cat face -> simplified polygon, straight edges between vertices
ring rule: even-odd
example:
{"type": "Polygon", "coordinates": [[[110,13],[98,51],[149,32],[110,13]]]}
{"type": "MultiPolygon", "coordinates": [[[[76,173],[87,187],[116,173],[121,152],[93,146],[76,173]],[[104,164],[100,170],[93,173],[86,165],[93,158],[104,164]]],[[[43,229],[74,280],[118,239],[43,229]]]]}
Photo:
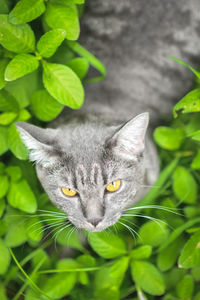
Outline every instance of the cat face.
{"type": "Polygon", "coordinates": [[[20,122],[16,124],[20,133],[22,139],[27,147],[30,151],[30,160],[36,162],[36,168],[39,180],[53,203],[60,209],[65,212],[70,222],[74,224],[77,228],[83,228],[92,232],[101,231],[117,222],[120,217],[123,210],[134,203],[134,197],[140,188],[143,181],[144,168],[143,163],[144,139],[148,123],[148,113],[143,113],[122,126],[108,126],[93,122],[87,122],[80,124],[71,124],[55,129],[42,129],[26,123],[20,122]]]}

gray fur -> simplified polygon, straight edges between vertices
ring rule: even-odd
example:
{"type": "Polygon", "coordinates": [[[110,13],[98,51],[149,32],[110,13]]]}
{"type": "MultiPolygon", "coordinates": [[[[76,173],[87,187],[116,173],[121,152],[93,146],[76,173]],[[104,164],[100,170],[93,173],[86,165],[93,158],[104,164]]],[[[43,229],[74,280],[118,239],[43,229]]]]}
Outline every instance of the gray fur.
{"type": "Polygon", "coordinates": [[[183,96],[192,85],[192,73],[167,57],[171,55],[184,60],[191,64],[198,64],[200,49],[199,33],[200,23],[200,2],[195,0],[152,0],[148,1],[144,0],[90,0],[82,25],[83,30],[80,42],[104,62],[108,70],[107,79],[103,82],[86,86],[86,100],[81,110],[77,111],[66,109],[57,120],[50,124],[51,129],[40,129],[35,126],[21,122],[17,124],[23,140],[30,151],[30,159],[36,162],[36,166],[38,177],[53,203],[67,214],[70,221],[78,228],[84,228],[89,231],[101,231],[116,222],[125,208],[135,204],[148,191],[143,185],[152,185],[158,177],[159,167],[155,146],[152,141],[151,130],[145,135],[148,122],[148,115],[145,111],[150,113],[151,123],[157,122],[162,113],[168,113],[171,109],[173,102],[183,96]],[[119,190],[113,193],[105,192],[106,185],[117,179],[121,179],[122,184],[119,190]],[[67,187],[78,191],[78,196],[69,199],[61,192],[61,187],[67,187]]]}

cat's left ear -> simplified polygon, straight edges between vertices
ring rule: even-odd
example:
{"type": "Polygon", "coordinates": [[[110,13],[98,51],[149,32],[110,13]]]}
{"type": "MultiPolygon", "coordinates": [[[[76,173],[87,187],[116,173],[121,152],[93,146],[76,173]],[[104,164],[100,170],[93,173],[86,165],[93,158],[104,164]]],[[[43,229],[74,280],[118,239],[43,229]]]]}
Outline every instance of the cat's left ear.
{"type": "Polygon", "coordinates": [[[29,150],[29,159],[45,167],[50,167],[55,163],[56,159],[56,152],[52,145],[53,140],[57,133],[57,129],[49,129],[51,128],[44,129],[28,123],[22,122],[18,122],[15,124],[20,134],[20,136],[23,142],[29,150]]]}
{"type": "Polygon", "coordinates": [[[107,146],[112,149],[113,154],[117,155],[124,159],[133,160],[137,160],[137,157],[141,154],[142,154],[145,148],[145,136],[149,121],[149,114],[150,113],[146,112],[137,116],[126,123],[121,127],[107,143],[107,146]]]}

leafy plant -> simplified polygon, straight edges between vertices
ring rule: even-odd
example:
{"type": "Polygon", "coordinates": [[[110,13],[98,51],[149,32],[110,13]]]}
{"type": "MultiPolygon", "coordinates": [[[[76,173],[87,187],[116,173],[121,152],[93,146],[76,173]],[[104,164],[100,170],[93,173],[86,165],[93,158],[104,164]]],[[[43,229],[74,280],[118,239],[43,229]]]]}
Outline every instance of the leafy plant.
{"type": "Polygon", "coordinates": [[[154,138],[158,146],[162,170],[156,184],[138,204],[123,215],[115,228],[111,228],[112,233],[107,232],[90,234],[87,240],[87,233],[77,233],[70,225],[66,225],[64,214],[53,206],[41,188],[32,165],[26,161],[28,153],[20,139],[14,123],[18,121],[28,121],[41,126],[57,117],[66,105],[76,110],[83,104],[84,94],[83,83],[95,82],[104,79],[106,71],[102,63],[77,42],[80,29],[79,21],[84,9],[84,0],[21,0],[17,1],[0,0],[0,152],[1,157],[0,168],[0,300],[14,299],[37,300],[54,299],[90,300],[147,299],[200,299],[200,208],[199,204],[200,162],[199,142],[200,138],[200,126],[199,83],[200,73],[184,62],[174,59],[190,69],[197,77],[194,89],[176,104],[173,110],[175,118],[155,129],[154,138]],[[96,68],[101,74],[94,78],[88,78],[88,71],[91,67],[96,68]],[[66,258],[60,255],[65,247],[73,249],[73,256],[66,258]]]}

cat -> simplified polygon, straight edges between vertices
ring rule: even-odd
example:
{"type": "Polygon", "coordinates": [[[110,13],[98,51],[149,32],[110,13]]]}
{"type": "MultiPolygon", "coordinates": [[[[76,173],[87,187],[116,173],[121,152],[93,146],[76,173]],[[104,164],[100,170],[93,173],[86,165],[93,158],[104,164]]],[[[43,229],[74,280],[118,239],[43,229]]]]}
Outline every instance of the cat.
{"type": "Polygon", "coordinates": [[[159,173],[159,162],[156,149],[152,137],[152,124],[158,123],[162,115],[170,112],[173,103],[183,96],[191,87],[193,75],[186,69],[169,59],[170,55],[186,61],[190,64],[197,64],[200,57],[200,1],[153,0],[149,1],[141,0],[90,0],[82,22],[82,32],[80,41],[90,51],[103,61],[107,68],[108,72],[107,78],[102,83],[93,83],[85,87],[86,95],[85,105],[78,111],[67,109],[46,129],[22,122],[16,124],[24,143],[30,151],[30,160],[36,163],[37,175],[44,189],[54,204],[66,213],[70,222],[78,228],[82,228],[92,232],[102,231],[118,221],[124,209],[136,204],[148,190],[144,187],[154,185],[159,173]],[[147,131],[150,115],[151,123],[147,131]]]}

